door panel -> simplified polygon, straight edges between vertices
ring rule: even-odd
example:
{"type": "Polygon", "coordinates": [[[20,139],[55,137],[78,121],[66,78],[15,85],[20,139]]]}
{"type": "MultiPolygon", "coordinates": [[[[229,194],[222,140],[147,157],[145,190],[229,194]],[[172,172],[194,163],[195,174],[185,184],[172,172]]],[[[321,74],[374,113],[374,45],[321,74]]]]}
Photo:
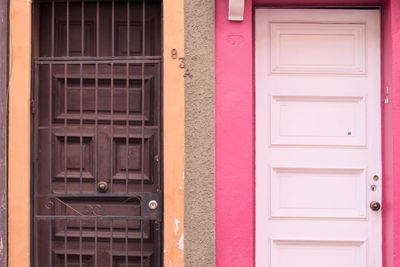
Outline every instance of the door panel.
{"type": "Polygon", "coordinates": [[[304,266],[311,267],[324,266],[381,267],[381,210],[373,211],[369,206],[372,201],[381,202],[380,68],[379,11],[375,10],[256,9],[255,53],[256,71],[256,265],[275,267],[304,266]]]}
{"type": "Polygon", "coordinates": [[[34,100],[33,104],[35,149],[34,160],[34,262],[35,266],[97,266],[101,267],[122,266],[161,266],[162,179],[161,174],[161,72],[161,3],[156,1],[109,1],[44,1],[36,4],[37,17],[34,23],[38,40],[37,54],[34,58],[34,100]]]}

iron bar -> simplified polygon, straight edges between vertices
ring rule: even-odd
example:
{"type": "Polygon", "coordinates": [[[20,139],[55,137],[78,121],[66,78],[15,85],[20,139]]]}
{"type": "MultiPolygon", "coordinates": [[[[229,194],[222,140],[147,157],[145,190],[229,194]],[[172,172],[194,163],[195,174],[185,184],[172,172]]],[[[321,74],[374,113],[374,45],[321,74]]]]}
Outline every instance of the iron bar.
{"type": "Polygon", "coordinates": [[[111,57],[107,56],[101,57],[89,57],[85,56],[81,57],[72,56],[68,57],[64,57],[35,57],[34,60],[37,63],[44,63],[42,64],[52,63],[65,64],[66,62],[70,63],[72,61],[77,61],[77,63],[88,63],[99,62],[99,61],[107,63],[112,63],[110,62],[119,63],[123,63],[128,62],[132,63],[136,61],[140,62],[153,63],[157,63],[161,61],[163,57],[157,56],[125,56],[111,57]]]}
{"type": "MultiPolygon", "coordinates": [[[[49,95],[48,99],[49,103],[49,111],[48,115],[49,119],[48,123],[49,129],[48,133],[49,135],[49,165],[48,163],[49,169],[49,193],[52,194],[53,192],[53,180],[52,161],[53,163],[52,154],[53,154],[52,147],[52,136],[53,132],[52,125],[52,113],[53,115],[52,106],[52,101],[53,103],[52,97],[53,93],[52,86],[52,64],[50,64],[49,67],[49,95]]],[[[50,227],[49,228],[49,246],[52,247],[52,226],[50,221],[49,223],[50,227]]],[[[52,266],[51,261],[52,263],[52,254],[50,249],[49,251],[49,260],[50,266],[52,266]]],[[[54,4],[53,3],[52,8],[54,8],[54,4]]],[[[52,17],[54,17],[53,14],[52,17]]]]}
{"type": "Polygon", "coordinates": [[[64,190],[66,194],[68,192],[67,183],[67,156],[68,144],[67,140],[68,136],[67,131],[67,124],[68,116],[67,101],[68,95],[67,90],[68,78],[68,66],[66,63],[64,66],[64,113],[65,117],[64,122],[64,168],[64,190]]]}
{"type": "Polygon", "coordinates": [[[110,87],[111,93],[111,103],[110,107],[111,111],[111,127],[110,131],[111,139],[110,160],[110,181],[111,185],[110,190],[112,194],[114,191],[113,187],[114,183],[113,177],[114,175],[114,162],[113,158],[114,150],[114,65],[112,62],[111,67],[111,89],[110,87]]]}
{"type": "Polygon", "coordinates": [[[98,222],[96,217],[95,222],[95,242],[94,240],[95,246],[95,267],[99,266],[98,265],[98,244],[97,240],[98,241],[97,237],[98,233],[98,222]]]}
{"type": "Polygon", "coordinates": [[[99,145],[98,124],[98,92],[99,88],[98,79],[98,63],[96,63],[95,66],[95,156],[95,163],[94,161],[95,167],[94,165],[95,172],[94,191],[95,193],[97,184],[99,181],[99,172],[98,167],[99,169],[98,159],[98,155],[99,151],[98,147],[99,145]]]}
{"type": "Polygon", "coordinates": [[[130,118],[129,113],[129,78],[130,80],[129,73],[129,63],[126,63],[126,140],[125,159],[125,167],[126,179],[125,184],[126,188],[126,192],[128,195],[129,175],[129,156],[128,152],[129,148],[129,122],[130,118]]]}
{"type": "Polygon", "coordinates": [[[82,62],[79,66],[80,70],[80,88],[79,107],[80,112],[79,115],[79,130],[80,128],[79,135],[79,161],[80,159],[79,168],[80,183],[79,190],[80,188],[80,193],[82,193],[83,179],[83,132],[82,134],[83,128],[82,130],[83,124],[83,67],[82,62]]]}
{"type": "Polygon", "coordinates": [[[68,253],[67,255],[68,239],[67,230],[68,218],[65,218],[64,231],[64,266],[68,266],[67,262],[68,260],[67,261],[68,253]]]}
{"type": "Polygon", "coordinates": [[[70,39],[69,41],[70,35],[70,16],[69,12],[70,6],[70,0],[67,0],[66,15],[66,56],[69,57],[69,53],[70,39]]]}
{"type": "Polygon", "coordinates": [[[128,266],[128,220],[126,220],[125,227],[125,266],[128,266]]]}
{"type": "Polygon", "coordinates": [[[112,58],[114,58],[115,54],[115,0],[112,0],[112,8],[111,13],[112,11],[111,23],[112,27],[111,28],[111,40],[112,38],[111,46],[111,50],[112,58]]]}
{"type": "Polygon", "coordinates": [[[113,266],[113,256],[112,258],[113,252],[113,220],[111,220],[110,223],[110,256],[111,254],[110,259],[110,266],[113,266]]]}
{"type": "Polygon", "coordinates": [[[81,55],[83,58],[84,54],[84,46],[85,40],[84,31],[85,25],[84,4],[84,2],[86,1],[82,0],[81,5],[81,55]]]}
{"type": "Polygon", "coordinates": [[[96,193],[87,193],[83,192],[82,194],[78,193],[70,192],[72,193],[65,194],[59,193],[61,194],[34,194],[35,199],[36,198],[40,198],[40,197],[44,198],[48,197],[63,198],[74,197],[91,198],[96,198],[100,197],[105,198],[127,198],[131,199],[135,198],[139,198],[142,196],[141,192],[131,192],[127,195],[125,192],[108,194],[100,193],[94,192],[96,193]]]}
{"type": "Polygon", "coordinates": [[[69,215],[71,216],[56,215],[52,216],[48,215],[37,215],[34,217],[38,220],[95,220],[93,219],[102,220],[131,220],[133,221],[150,219],[152,218],[148,216],[119,216],[91,216],[87,215],[83,216],[79,215],[69,215]]]}
{"type": "Polygon", "coordinates": [[[79,252],[80,250],[79,257],[79,266],[82,267],[82,221],[83,220],[79,219],[79,227],[80,231],[79,240],[79,252]]]}
{"type": "MultiPolygon", "coordinates": [[[[141,65],[142,76],[141,81],[141,87],[142,95],[141,93],[142,101],[141,99],[142,109],[142,118],[141,123],[142,129],[142,133],[141,144],[142,142],[141,151],[141,158],[144,159],[144,152],[145,124],[145,88],[145,83],[144,79],[145,73],[144,74],[145,69],[144,64],[143,62],[141,65]]],[[[145,56],[146,54],[145,40],[146,40],[146,24],[145,0],[143,0],[142,5],[142,42],[143,52],[142,56],[145,56]]],[[[140,221],[141,234],[140,243],[141,255],[140,253],[141,267],[143,267],[143,221],[140,221]]],[[[141,192],[143,195],[144,191],[144,162],[142,159],[141,164],[141,192]]]]}
{"type": "Polygon", "coordinates": [[[55,21],[54,23],[55,17],[55,3],[56,2],[52,1],[52,8],[51,25],[51,57],[54,57],[55,55],[54,39],[55,31],[55,21]]]}

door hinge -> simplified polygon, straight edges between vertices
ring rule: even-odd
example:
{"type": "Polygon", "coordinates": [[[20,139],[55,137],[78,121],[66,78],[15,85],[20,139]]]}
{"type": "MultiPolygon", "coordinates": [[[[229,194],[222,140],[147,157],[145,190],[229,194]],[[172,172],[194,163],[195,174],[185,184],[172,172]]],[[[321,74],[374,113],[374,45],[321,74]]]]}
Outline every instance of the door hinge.
{"type": "Polygon", "coordinates": [[[36,114],[37,110],[37,101],[32,99],[31,102],[31,113],[32,115],[36,114]]]}

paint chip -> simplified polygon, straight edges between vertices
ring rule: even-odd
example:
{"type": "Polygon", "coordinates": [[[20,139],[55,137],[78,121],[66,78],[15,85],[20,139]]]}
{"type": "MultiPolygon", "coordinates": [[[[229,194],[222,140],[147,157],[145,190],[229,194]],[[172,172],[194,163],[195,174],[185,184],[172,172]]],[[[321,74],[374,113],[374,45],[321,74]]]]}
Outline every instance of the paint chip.
{"type": "Polygon", "coordinates": [[[176,219],[174,219],[174,225],[175,225],[174,229],[174,233],[177,234],[178,234],[179,228],[180,220],[176,219]]]}
{"type": "Polygon", "coordinates": [[[184,234],[182,234],[178,242],[177,241],[178,249],[183,250],[184,248],[184,234]]]}

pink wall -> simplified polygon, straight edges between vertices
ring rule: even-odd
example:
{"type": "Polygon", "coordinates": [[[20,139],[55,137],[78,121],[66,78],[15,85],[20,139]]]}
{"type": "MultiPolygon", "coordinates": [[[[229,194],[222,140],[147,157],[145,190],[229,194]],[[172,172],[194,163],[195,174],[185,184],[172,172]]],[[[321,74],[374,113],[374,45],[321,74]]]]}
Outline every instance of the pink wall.
{"type": "MultiPolygon", "coordinates": [[[[216,124],[216,237],[217,267],[249,267],[254,266],[254,209],[255,205],[254,196],[254,99],[253,80],[253,31],[252,4],[250,0],[245,0],[245,20],[241,22],[231,22],[227,20],[228,12],[228,0],[216,0],[216,104],[215,108],[216,124]]],[[[383,184],[384,188],[383,201],[383,251],[385,267],[400,267],[400,0],[388,0],[383,4],[382,21],[383,44],[382,49],[382,88],[389,85],[390,91],[390,103],[382,106],[383,132],[383,184]]],[[[285,6],[358,5],[379,5],[381,1],[375,0],[253,0],[253,5],[276,5],[285,6]]]]}
{"type": "Polygon", "coordinates": [[[253,75],[252,10],[251,5],[247,4],[245,12],[245,21],[240,23],[227,21],[228,10],[228,0],[216,0],[216,7],[216,103],[216,190],[216,240],[217,266],[242,267],[253,266],[254,260],[254,189],[253,124],[253,75]]]}
{"type": "Polygon", "coordinates": [[[387,2],[383,9],[383,51],[382,56],[383,62],[382,67],[383,71],[382,88],[384,91],[386,86],[389,88],[390,98],[390,103],[383,106],[383,158],[384,162],[383,171],[384,176],[383,211],[383,224],[384,266],[400,266],[400,1],[396,0],[392,0],[387,2]]]}

